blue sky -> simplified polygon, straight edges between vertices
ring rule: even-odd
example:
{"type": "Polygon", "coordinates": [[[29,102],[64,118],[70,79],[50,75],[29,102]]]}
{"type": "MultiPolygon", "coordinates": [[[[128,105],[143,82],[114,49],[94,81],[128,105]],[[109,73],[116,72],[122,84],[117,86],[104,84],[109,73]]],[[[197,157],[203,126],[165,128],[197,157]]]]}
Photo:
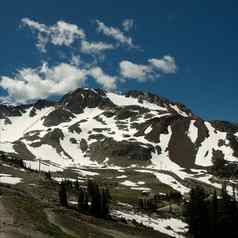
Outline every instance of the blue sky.
{"type": "Polygon", "coordinates": [[[155,0],[146,1],[124,0],[117,1],[113,0],[87,1],[74,0],[62,1],[51,0],[31,1],[26,0],[16,1],[7,0],[1,3],[0,14],[0,28],[1,32],[0,45],[0,70],[1,84],[0,96],[6,96],[9,92],[11,100],[22,101],[39,97],[53,97],[71,89],[67,83],[72,82],[71,87],[78,86],[85,86],[102,87],[120,91],[135,89],[151,91],[169,99],[182,102],[192,109],[194,113],[206,119],[216,119],[238,121],[238,102],[237,98],[238,80],[238,33],[237,28],[238,16],[237,12],[238,2],[229,0],[225,1],[215,1],[211,0],[191,1],[184,0],[178,1],[169,0],[165,1],[155,0]],[[73,40],[66,35],[55,36],[59,21],[77,26],[76,32],[73,36],[73,40]],[[43,24],[47,43],[44,49],[37,47],[39,32],[40,30],[33,27],[31,22],[43,24]],[[82,40],[88,44],[97,43],[96,47],[89,53],[82,52],[82,40]],[[106,31],[111,28],[119,30],[122,35],[118,38],[106,31]],[[45,85],[36,81],[45,81],[46,77],[50,77],[48,88],[49,92],[45,92],[45,85]],[[122,24],[126,19],[130,19],[130,29],[126,29],[122,24]],[[60,81],[63,76],[68,73],[73,75],[66,81],[60,81]],[[114,49],[98,50],[100,41],[106,47],[114,49]],[[80,36],[80,31],[84,32],[86,37],[80,36]],[[59,79],[60,84],[53,84],[59,79]],[[22,18],[29,20],[23,22],[22,18]],[[16,82],[21,80],[23,84],[16,82]],[[99,23],[103,24],[100,29],[99,23]],[[64,39],[58,37],[67,37],[64,39]]]}

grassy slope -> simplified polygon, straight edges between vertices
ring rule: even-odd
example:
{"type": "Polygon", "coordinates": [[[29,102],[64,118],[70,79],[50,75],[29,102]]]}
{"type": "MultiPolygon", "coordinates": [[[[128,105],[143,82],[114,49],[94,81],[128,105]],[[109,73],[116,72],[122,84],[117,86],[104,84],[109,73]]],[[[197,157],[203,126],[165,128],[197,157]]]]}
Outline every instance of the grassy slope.
{"type": "MultiPolygon", "coordinates": [[[[5,186],[7,185],[0,184],[0,189],[2,193],[1,199],[2,203],[14,220],[14,224],[5,227],[9,238],[34,238],[65,238],[82,237],[113,238],[154,237],[158,238],[169,237],[153,230],[131,224],[125,224],[118,221],[106,221],[81,214],[74,210],[61,208],[58,204],[58,188],[56,183],[44,179],[44,176],[39,177],[37,173],[33,173],[28,171],[22,171],[9,163],[7,164],[13,166],[11,167],[2,166],[1,160],[0,173],[8,173],[23,178],[24,182],[17,185],[5,186]]],[[[123,202],[129,202],[133,203],[138,195],[138,191],[133,192],[128,188],[124,188],[112,192],[114,199],[123,202]]]]}

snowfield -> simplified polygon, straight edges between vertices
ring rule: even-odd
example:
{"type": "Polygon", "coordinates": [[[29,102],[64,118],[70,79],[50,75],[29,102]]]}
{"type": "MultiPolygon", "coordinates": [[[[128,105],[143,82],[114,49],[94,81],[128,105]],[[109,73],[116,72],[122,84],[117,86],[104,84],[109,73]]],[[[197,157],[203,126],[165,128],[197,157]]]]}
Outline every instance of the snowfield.
{"type": "Polygon", "coordinates": [[[30,116],[30,111],[32,110],[32,106],[31,108],[27,109],[25,113],[22,114],[22,116],[9,117],[11,124],[5,124],[3,119],[0,120],[1,130],[1,140],[4,140],[4,142],[12,142],[17,140],[22,137],[26,133],[27,133],[29,129],[32,130],[42,130],[47,129],[43,124],[42,118],[47,115],[56,108],[52,107],[49,107],[41,110],[37,110],[35,116],[31,117],[30,116]]]}

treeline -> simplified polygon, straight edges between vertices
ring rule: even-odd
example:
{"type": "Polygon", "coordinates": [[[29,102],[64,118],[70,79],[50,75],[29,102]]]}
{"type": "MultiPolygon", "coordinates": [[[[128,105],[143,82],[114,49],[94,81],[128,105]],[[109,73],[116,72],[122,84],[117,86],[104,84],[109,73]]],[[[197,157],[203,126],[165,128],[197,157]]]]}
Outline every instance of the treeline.
{"type": "Polygon", "coordinates": [[[68,207],[68,193],[73,191],[73,192],[77,194],[78,200],[77,207],[80,212],[86,213],[94,216],[97,217],[106,219],[109,218],[109,207],[111,199],[111,196],[108,189],[103,187],[104,188],[100,188],[98,184],[94,181],[92,180],[88,180],[87,184],[88,185],[84,187],[79,185],[78,181],[74,182],[65,180],[67,181],[61,181],[59,192],[59,200],[61,205],[65,207],[68,207]]]}
{"type": "Polygon", "coordinates": [[[216,190],[212,195],[208,195],[203,188],[199,187],[193,188],[190,192],[190,201],[186,203],[185,208],[185,214],[186,220],[189,225],[189,232],[194,238],[209,237],[222,238],[226,237],[233,238],[238,238],[238,208],[236,200],[236,195],[234,190],[233,192],[233,196],[229,196],[225,185],[223,185],[222,190],[220,196],[217,195],[216,190]]]}

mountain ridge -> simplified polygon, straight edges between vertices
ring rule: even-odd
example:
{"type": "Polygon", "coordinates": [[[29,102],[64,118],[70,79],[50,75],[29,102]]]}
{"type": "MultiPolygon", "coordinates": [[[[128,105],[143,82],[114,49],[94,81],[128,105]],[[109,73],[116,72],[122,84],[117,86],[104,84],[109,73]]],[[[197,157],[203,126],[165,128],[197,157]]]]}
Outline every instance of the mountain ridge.
{"type": "Polygon", "coordinates": [[[214,161],[219,156],[230,163],[238,162],[238,125],[222,121],[206,121],[195,115],[183,104],[173,102],[169,100],[147,92],[137,91],[130,91],[124,94],[118,94],[98,89],[88,89],[80,88],[65,95],[57,103],[46,100],[39,100],[32,104],[16,106],[16,107],[0,105],[1,136],[0,150],[7,155],[22,158],[29,167],[37,169],[37,160],[39,159],[50,165],[44,170],[67,170],[71,168],[81,168],[100,169],[104,168],[122,170],[126,168],[144,169],[148,172],[154,171],[158,175],[159,171],[171,172],[182,179],[187,178],[197,179],[211,185],[211,169],[214,161]]]}

